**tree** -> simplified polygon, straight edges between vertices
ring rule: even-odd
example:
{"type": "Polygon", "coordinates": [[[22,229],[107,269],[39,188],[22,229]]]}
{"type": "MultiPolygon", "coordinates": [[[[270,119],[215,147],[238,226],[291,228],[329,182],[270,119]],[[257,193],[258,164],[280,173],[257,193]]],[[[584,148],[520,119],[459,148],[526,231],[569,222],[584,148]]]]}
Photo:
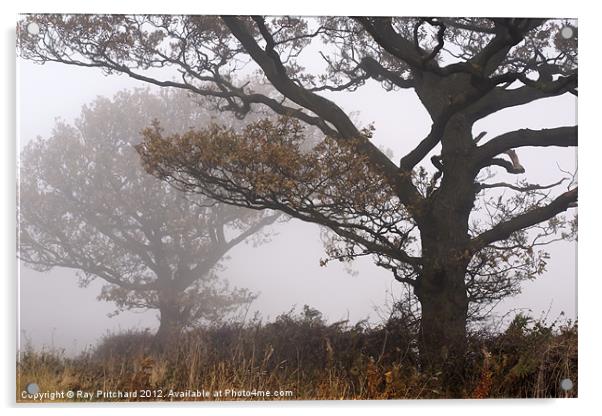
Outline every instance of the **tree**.
{"type": "Polygon", "coordinates": [[[148,90],[122,91],[112,99],[99,98],[82,110],[81,116],[74,125],[58,122],[51,137],[30,142],[24,150],[20,161],[19,218],[19,258],[40,272],[59,267],[77,269],[83,286],[98,278],[106,282],[98,298],[116,303],[119,311],[135,308],[159,310],[160,324],[156,337],[157,347],[163,348],[174,342],[181,329],[199,322],[214,322],[235,308],[251,301],[255,296],[244,289],[231,288],[215,274],[228,251],[273,222],[278,215],[228,206],[201,196],[187,196],[146,173],[133,146],[139,142],[141,129],[155,118],[163,120],[169,132],[206,125],[212,115],[181,91],[153,93],[148,90]]]}
{"type": "Polygon", "coordinates": [[[537,19],[328,17],[323,18],[206,16],[29,16],[19,25],[21,57],[35,61],[94,67],[158,85],[175,87],[218,100],[221,109],[242,117],[257,105],[283,117],[279,120],[253,123],[242,133],[216,127],[179,135],[166,135],[151,127],[139,150],[149,171],[185,191],[200,193],[232,205],[283,211],[291,216],[326,227],[334,233],[327,248],[331,257],[347,260],[371,254],[378,265],[391,271],[394,278],[412,288],[421,305],[421,358],[426,368],[442,369],[451,387],[464,368],[467,317],[482,305],[518,291],[521,279],[533,277],[544,270],[546,255],[538,247],[556,238],[572,238],[577,218],[561,214],[577,204],[577,187],[573,180],[547,185],[486,181],[497,174],[523,175],[516,148],[549,146],[572,147],[577,145],[577,126],[511,131],[488,140],[472,133],[475,122],[498,111],[566,93],[577,95],[577,28],[571,25],[574,37],[562,38],[559,29],[570,21],[537,19]],[[431,131],[397,162],[372,143],[370,130],[362,130],[332,98],[338,93],[352,93],[369,82],[390,91],[413,89],[432,119],[431,131]],[[278,97],[263,94],[241,80],[250,63],[278,92],[278,97]],[[320,129],[326,139],[310,149],[300,150],[305,125],[320,129]],[[151,68],[176,69],[180,77],[176,79],[160,78],[151,68]],[[322,69],[306,70],[317,63],[306,56],[317,53],[321,56],[322,69]],[[26,26],[33,21],[41,27],[38,35],[27,34],[26,26]]]}

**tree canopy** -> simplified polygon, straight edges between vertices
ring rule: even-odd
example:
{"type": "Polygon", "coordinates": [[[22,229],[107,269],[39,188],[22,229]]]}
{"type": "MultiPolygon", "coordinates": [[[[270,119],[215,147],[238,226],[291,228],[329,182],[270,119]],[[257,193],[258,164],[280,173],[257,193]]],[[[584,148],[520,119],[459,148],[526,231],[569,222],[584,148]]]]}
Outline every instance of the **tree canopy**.
{"type": "Polygon", "coordinates": [[[100,277],[105,283],[99,298],[116,303],[118,310],[136,308],[160,310],[162,324],[183,327],[200,322],[215,322],[233,309],[252,300],[254,296],[245,289],[230,288],[217,274],[227,252],[248,238],[256,236],[258,243],[268,236],[260,230],[276,220],[277,215],[237,208],[197,195],[186,195],[144,172],[134,147],[139,141],[140,130],[154,119],[161,119],[170,131],[202,126],[210,122],[211,113],[190,99],[186,93],[177,91],[154,93],[148,90],[122,91],[112,99],[100,98],[83,108],[80,118],[73,125],[59,121],[50,138],[31,141],[23,151],[20,163],[19,202],[19,255],[21,260],[38,270],[65,267],[78,270],[82,286],[100,277]]]}

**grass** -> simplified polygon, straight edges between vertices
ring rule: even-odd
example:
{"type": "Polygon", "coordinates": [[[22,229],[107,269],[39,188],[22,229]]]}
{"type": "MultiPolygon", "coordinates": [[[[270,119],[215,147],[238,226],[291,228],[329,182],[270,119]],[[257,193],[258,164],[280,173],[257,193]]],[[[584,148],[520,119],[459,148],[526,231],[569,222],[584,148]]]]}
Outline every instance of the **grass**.
{"type": "MultiPolygon", "coordinates": [[[[17,365],[17,402],[29,402],[41,400],[21,396],[30,381],[37,383],[41,392],[88,392],[91,396],[47,398],[40,401],[56,401],[251,400],[411,399],[446,398],[447,394],[438,373],[421,372],[416,348],[417,325],[403,316],[393,316],[383,325],[371,327],[362,322],[352,326],[345,322],[326,324],[318,311],[306,307],[300,315],[284,314],[271,323],[252,322],[247,324],[234,323],[188,331],[178,343],[162,354],[152,353],[152,333],[133,331],[107,336],[93,349],[72,359],[57,351],[37,351],[30,347],[21,352],[17,365]],[[113,397],[119,393],[136,393],[135,397],[113,397]]],[[[577,324],[539,321],[519,314],[502,333],[475,331],[470,336],[469,363],[461,389],[465,398],[577,397],[577,324]],[[560,389],[560,381],[568,378],[575,384],[569,392],[560,389]]]]}

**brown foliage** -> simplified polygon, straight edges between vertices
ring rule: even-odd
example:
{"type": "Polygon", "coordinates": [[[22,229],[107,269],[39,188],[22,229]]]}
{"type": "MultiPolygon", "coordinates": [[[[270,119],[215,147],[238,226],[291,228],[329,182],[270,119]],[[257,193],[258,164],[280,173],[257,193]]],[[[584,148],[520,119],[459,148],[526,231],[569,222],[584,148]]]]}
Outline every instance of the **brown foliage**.
{"type": "MultiPolygon", "coordinates": [[[[150,389],[174,390],[197,389],[214,390],[227,389],[290,390],[294,394],[287,399],[405,399],[449,397],[438,373],[421,372],[416,349],[416,327],[404,318],[394,315],[383,325],[371,327],[361,322],[350,327],[345,321],[327,325],[317,310],[306,307],[301,314],[286,313],[270,323],[231,324],[188,332],[171,355],[151,354],[152,337],[146,332],[132,332],[108,336],[93,350],[76,358],[67,358],[57,353],[24,351],[18,364],[19,391],[28,382],[36,380],[44,390],[53,388],[123,390],[150,389]]],[[[577,325],[570,324],[562,326],[529,320],[519,315],[502,334],[480,332],[472,335],[470,341],[472,367],[461,387],[465,398],[536,397],[576,397],[577,365],[577,325]],[[560,389],[560,379],[572,379],[576,388],[567,392],[560,389]]]]}

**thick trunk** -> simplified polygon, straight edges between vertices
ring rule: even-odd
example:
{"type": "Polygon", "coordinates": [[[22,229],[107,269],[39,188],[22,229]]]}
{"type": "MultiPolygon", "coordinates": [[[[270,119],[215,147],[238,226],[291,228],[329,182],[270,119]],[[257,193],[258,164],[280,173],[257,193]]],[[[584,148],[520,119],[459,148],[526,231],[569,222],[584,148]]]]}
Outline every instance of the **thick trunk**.
{"type": "Polygon", "coordinates": [[[416,293],[421,304],[422,319],[419,344],[422,364],[425,369],[436,372],[442,371],[441,376],[449,397],[462,397],[461,387],[465,384],[467,341],[466,331],[468,308],[468,297],[465,281],[466,272],[471,256],[469,248],[469,218],[475,199],[474,177],[476,173],[468,162],[475,147],[471,132],[471,123],[459,115],[450,118],[445,130],[442,149],[443,174],[439,188],[429,198],[429,207],[426,219],[421,228],[423,268],[416,293]]]}
{"type": "Polygon", "coordinates": [[[466,273],[470,258],[470,253],[467,249],[468,238],[468,214],[474,195],[469,187],[456,187],[454,191],[441,192],[438,199],[434,205],[430,224],[421,230],[423,259],[424,263],[416,293],[421,304],[421,326],[419,344],[422,365],[426,371],[440,372],[448,397],[462,397],[461,386],[465,385],[467,341],[466,332],[468,309],[468,296],[465,280],[466,273]]]}
{"type": "Polygon", "coordinates": [[[421,305],[421,320],[419,344],[421,362],[425,371],[434,372],[441,372],[443,382],[451,397],[462,396],[462,392],[458,389],[464,384],[467,344],[466,331],[468,304],[467,294],[464,281],[464,272],[462,264],[454,267],[435,267],[422,276],[419,297],[421,305]]]}
{"type": "Polygon", "coordinates": [[[177,303],[167,300],[162,300],[159,310],[160,314],[160,324],[153,343],[153,349],[157,352],[168,352],[176,346],[182,330],[182,325],[180,313],[177,303]]]}

